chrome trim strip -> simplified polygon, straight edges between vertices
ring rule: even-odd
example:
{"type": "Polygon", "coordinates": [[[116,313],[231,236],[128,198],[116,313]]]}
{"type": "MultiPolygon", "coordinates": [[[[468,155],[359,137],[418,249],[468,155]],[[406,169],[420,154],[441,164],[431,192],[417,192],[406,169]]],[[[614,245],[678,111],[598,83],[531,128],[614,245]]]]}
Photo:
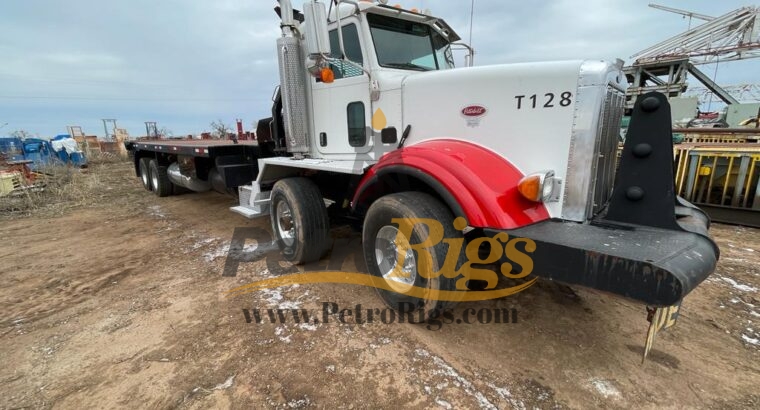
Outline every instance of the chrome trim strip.
{"type": "Polygon", "coordinates": [[[596,149],[602,112],[608,85],[620,90],[625,90],[625,79],[620,69],[611,63],[602,61],[584,61],[580,68],[576,97],[570,147],[563,198],[562,219],[579,222],[585,222],[590,216],[590,195],[593,191],[594,167],[597,162],[596,149]]]}

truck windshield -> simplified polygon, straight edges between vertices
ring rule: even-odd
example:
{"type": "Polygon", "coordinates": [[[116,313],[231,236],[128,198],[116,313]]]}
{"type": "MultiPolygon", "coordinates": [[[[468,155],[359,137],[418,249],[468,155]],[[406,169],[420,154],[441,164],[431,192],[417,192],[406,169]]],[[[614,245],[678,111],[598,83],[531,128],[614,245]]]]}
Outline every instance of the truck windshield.
{"type": "Polygon", "coordinates": [[[448,41],[428,25],[369,13],[367,16],[378,61],[382,67],[421,71],[446,69],[454,67],[453,61],[448,41]]]}

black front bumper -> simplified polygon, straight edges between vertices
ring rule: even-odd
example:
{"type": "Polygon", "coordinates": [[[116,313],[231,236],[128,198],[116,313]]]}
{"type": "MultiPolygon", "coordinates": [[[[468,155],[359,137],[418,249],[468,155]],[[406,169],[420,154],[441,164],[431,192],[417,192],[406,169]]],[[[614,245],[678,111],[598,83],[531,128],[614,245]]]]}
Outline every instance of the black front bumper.
{"type": "MultiPolygon", "coordinates": [[[[536,242],[536,250],[530,254],[534,264],[533,273],[537,276],[612,293],[653,306],[667,306],[674,305],[695,288],[715,270],[719,252],[718,248],[710,238],[697,231],[707,229],[707,220],[700,211],[684,206],[679,206],[681,212],[689,215],[682,217],[682,224],[693,224],[694,232],[642,226],[613,226],[606,224],[585,224],[554,220],[546,221],[518,229],[506,231],[511,237],[530,238],[536,242]]],[[[486,230],[487,236],[492,236],[501,231],[486,230]]]]}
{"type": "MultiPolygon", "coordinates": [[[[667,306],[676,304],[714,271],[719,257],[719,249],[708,235],[709,219],[705,213],[675,194],[671,119],[669,106],[664,94],[650,93],[639,97],[634,108],[613,191],[606,209],[590,221],[583,223],[555,220],[550,220],[517,229],[504,231],[512,237],[530,238],[536,242],[536,250],[531,254],[534,264],[533,273],[538,276],[613,293],[654,306],[667,306]]],[[[486,235],[492,236],[501,231],[484,229],[486,235]]]]}

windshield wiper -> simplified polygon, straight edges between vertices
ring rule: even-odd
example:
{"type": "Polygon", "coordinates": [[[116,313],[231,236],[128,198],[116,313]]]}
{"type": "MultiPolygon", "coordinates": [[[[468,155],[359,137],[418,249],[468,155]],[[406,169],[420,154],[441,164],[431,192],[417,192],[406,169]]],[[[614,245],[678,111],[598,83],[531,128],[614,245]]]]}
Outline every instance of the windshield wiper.
{"type": "Polygon", "coordinates": [[[432,68],[423,66],[412,63],[398,63],[393,62],[387,63],[380,64],[387,67],[406,69],[409,69],[419,71],[430,71],[434,69],[432,68]]]}

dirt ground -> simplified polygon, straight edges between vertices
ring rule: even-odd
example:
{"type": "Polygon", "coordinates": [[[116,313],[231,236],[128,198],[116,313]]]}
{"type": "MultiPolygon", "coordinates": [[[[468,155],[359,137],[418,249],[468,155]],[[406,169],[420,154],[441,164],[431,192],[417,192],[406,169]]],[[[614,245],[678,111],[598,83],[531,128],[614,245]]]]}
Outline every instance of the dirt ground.
{"type": "Polygon", "coordinates": [[[224,257],[235,227],[267,227],[267,221],[249,221],[227,210],[235,200],[213,193],[158,198],[144,191],[128,164],[107,164],[88,169],[102,187],[89,202],[60,211],[43,207],[23,216],[6,212],[0,219],[0,306],[4,309],[0,326],[0,408],[343,408],[414,407],[437,408],[760,408],[760,230],[715,224],[712,231],[723,253],[716,273],[685,299],[677,326],[659,335],[649,359],[640,364],[647,325],[644,306],[577,288],[574,293],[545,281],[505,299],[459,305],[457,313],[469,308],[514,308],[519,312],[517,324],[447,325],[434,332],[418,324],[247,323],[242,309],[275,307],[321,310],[323,301],[347,307],[383,308],[373,289],[346,285],[301,285],[227,298],[226,291],[269,275],[265,262],[242,263],[236,277],[223,277],[224,257]]]}

